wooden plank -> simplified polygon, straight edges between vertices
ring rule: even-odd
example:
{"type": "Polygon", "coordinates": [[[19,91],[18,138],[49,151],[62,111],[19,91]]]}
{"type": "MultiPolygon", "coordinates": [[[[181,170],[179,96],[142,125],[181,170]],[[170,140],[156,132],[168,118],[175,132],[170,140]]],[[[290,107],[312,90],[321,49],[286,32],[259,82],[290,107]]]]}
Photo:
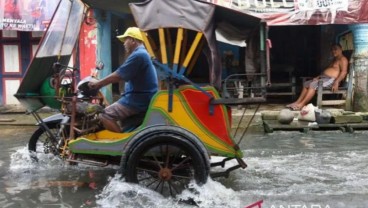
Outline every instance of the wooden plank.
{"type": "Polygon", "coordinates": [[[176,43],[175,48],[174,61],[173,59],[174,68],[173,66],[174,73],[177,73],[178,71],[178,66],[179,62],[180,54],[181,49],[183,40],[183,30],[184,32],[183,28],[178,28],[177,35],[176,43]]]}
{"type": "Polygon", "coordinates": [[[0,119],[0,122],[14,122],[16,120],[14,119],[0,119]]]}
{"type": "Polygon", "coordinates": [[[188,69],[186,75],[189,75],[192,71],[194,66],[198,59],[199,55],[200,55],[204,44],[204,40],[200,40],[198,47],[193,56],[192,61],[191,59],[189,66],[188,64],[188,69]]]}
{"type": "Polygon", "coordinates": [[[145,46],[147,50],[151,57],[157,58],[156,57],[156,56],[151,45],[147,36],[148,36],[146,32],[141,31],[141,33],[143,40],[145,46]]]}
{"type": "Polygon", "coordinates": [[[198,32],[188,52],[186,56],[182,65],[183,68],[186,69],[196,49],[199,44],[200,41],[203,35],[203,33],[202,32],[198,32]]]}
{"type": "Polygon", "coordinates": [[[308,132],[311,127],[312,126],[308,126],[308,122],[298,121],[293,121],[292,123],[288,124],[282,124],[277,121],[279,120],[263,120],[264,127],[266,132],[270,133],[276,130],[289,131],[295,131],[308,132]]]}
{"type": "Polygon", "coordinates": [[[265,133],[273,133],[273,129],[267,122],[263,122],[264,129],[265,133]]]}
{"type": "Polygon", "coordinates": [[[159,28],[159,37],[161,53],[161,61],[163,64],[167,64],[168,62],[167,52],[166,47],[165,33],[163,28],[159,28]]]}
{"type": "Polygon", "coordinates": [[[320,103],[323,103],[321,104],[325,106],[330,105],[328,106],[335,105],[342,105],[346,103],[346,100],[324,100],[320,103]]]}
{"type": "Polygon", "coordinates": [[[348,123],[360,123],[364,120],[363,119],[361,116],[357,115],[343,115],[339,116],[334,116],[332,119],[335,124],[348,123]]]}
{"type": "Polygon", "coordinates": [[[266,133],[271,133],[271,132],[279,130],[284,131],[298,131],[306,133],[307,132],[311,130],[317,131],[330,130],[339,130],[343,132],[346,132],[346,124],[323,124],[309,125],[309,122],[303,121],[293,121],[292,123],[288,124],[282,124],[277,121],[279,120],[263,120],[264,127],[266,133]]]}
{"type": "Polygon", "coordinates": [[[324,131],[331,130],[339,130],[343,132],[346,132],[346,124],[318,124],[318,128],[314,129],[315,130],[320,130],[324,131]]]}
{"type": "Polygon", "coordinates": [[[317,94],[317,106],[318,108],[322,108],[323,102],[322,104],[323,94],[323,83],[321,79],[318,83],[317,94]]]}
{"type": "Polygon", "coordinates": [[[295,84],[290,82],[286,82],[284,83],[271,83],[271,84],[268,88],[283,87],[290,87],[295,86],[295,84]]]}
{"type": "Polygon", "coordinates": [[[323,90],[323,95],[325,95],[329,94],[329,95],[331,94],[336,95],[334,94],[338,95],[336,94],[342,94],[340,95],[346,96],[347,91],[345,90],[338,90],[334,92],[333,93],[330,89],[328,90],[323,90]]]}
{"type": "Polygon", "coordinates": [[[266,96],[284,95],[295,95],[295,93],[291,92],[268,92],[267,91],[266,96]]]}
{"type": "Polygon", "coordinates": [[[280,111],[263,111],[262,110],[261,115],[262,120],[277,120],[278,118],[278,114],[279,116],[280,111]]]}
{"type": "Polygon", "coordinates": [[[210,101],[210,104],[218,104],[235,105],[239,105],[244,104],[242,105],[249,104],[256,104],[265,103],[266,101],[266,99],[262,97],[255,97],[251,98],[229,98],[225,99],[221,98],[215,99],[210,101]]]}
{"type": "Polygon", "coordinates": [[[356,130],[368,130],[368,122],[365,122],[361,123],[349,124],[345,125],[347,126],[347,131],[351,133],[352,133],[356,130]]]}

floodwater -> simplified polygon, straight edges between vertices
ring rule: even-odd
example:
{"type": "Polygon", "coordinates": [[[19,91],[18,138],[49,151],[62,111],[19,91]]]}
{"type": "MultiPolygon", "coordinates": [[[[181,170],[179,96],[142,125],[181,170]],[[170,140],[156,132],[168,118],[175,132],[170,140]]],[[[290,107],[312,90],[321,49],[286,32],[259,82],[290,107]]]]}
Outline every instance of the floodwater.
{"type": "MultiPolygon", "coordinates": [[[[1,129],[0,144],[0,207],[129,207],[195,207],[191,205],[180,203],[180,199],[192,198],[196,203],[198,207],[226,207],[233,208],[244,207],[258,201],[263,200],[262,207],[302,207],[359,208],[368,207],[368,132],[360,131],[353,133],[342,133],[338,131],[301,133],[297,132],[276,132],[271,134],[255,133],[246,135],[241,144],[248,168],[235,170],[231,173],[229,178],[211,179],[201,187],[191,184],[192,191],[184,191],[177,199],[165,198],[154,192],[133,184],[126,183],[115,174],[118,167],[110,166],[106,168],[101,168],[86,166],[68,166],[54,156],[41,156],[39,163],[32,163],[29,157],[26,145],[28,139],[34,128],[28,127],[13,130],[1,129]]],[[[235,165],[234,161],[228,165],[235,165]]]]}

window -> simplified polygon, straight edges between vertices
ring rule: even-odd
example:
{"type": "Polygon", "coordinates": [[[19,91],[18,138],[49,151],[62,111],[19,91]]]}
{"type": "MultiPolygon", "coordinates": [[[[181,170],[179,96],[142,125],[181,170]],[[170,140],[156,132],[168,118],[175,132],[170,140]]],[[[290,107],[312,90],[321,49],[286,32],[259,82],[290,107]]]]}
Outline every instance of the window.
{"type": "Polygon", "coordinates": [[[19,104],[19,102],[14,96],[14,95],[17,91],[20,85],[20,79],[5,79],[4,77],[3,82],[4,91],[3,93],[4,99],[4,103],[7,104],[19,104]]]}
{"type": "Polygon", "coordinates": [[[9,30],[2,30],[2,38],[7,39],[18,39],[18,33],[17,31],[9,30]]]}
{"type": "Polygon", "coordinates": [[[3,47],[3,72],[6,73],[17,73],[21,74],[20,54],[20,46],[17,44],[4,44],[3,47]]]}

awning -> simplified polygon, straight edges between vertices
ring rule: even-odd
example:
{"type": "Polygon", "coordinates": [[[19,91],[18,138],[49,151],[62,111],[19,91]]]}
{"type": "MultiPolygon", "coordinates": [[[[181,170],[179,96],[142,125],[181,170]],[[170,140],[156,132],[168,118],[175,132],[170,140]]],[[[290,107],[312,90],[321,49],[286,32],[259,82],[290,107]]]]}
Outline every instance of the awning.
{"type": "Polygon", "coordinates": [[[94,9],[99,9],[109,11],[115,13],[130,13],[130,11],[128,5],[129,3],[142,2],[144,1],[142,0],[81,0],[90,7],[94,9]]]}
{"type": "Polygon", "coordinates": [[[333,24],[347,24],[368,23],[368,0],[334,0],[330,1],[326,0],[264,0],[252,1],[248,0],[240,1],[218,0],[210,0],[212,3],[233,9],[247,14],[256,17],[263,19],[267,22],[268,25],[310,25],[333,24]]]}
{"type": "MultiPolygon", "coordinates": [[[[215,18],[217,22],[224,20],[231,22],[236,26],[241,27],[250,27],[254,26],[258,24],[261,18],[251,15],[229,8],[223,6],[219,4],[214,4],[215,8],[216,8],[215,14],[215,18]]],[[[86,4],[92,8],[104,10],[113,12],[118,13],[131,13],[129,7],[129,3],[143,3],[147,1],[143,0],[81,0],[86,4]]],[[[195,0],[180,0],[185,2],[188,1],[200,2],[203,4],[213,4],[209,2],[205,1],[195,0]]],[[[184,8],[184,10],[188,10],[190,8],[184,8]]],[[[192,15],[197,16],[193,12],[192,15]]],[[[175,0],[171,2],[176,2],[175,0]]]]}
{"type": "MultiPolygon", "coordinates": [[[[267,22],[268,25],[309,25],[332,24],[347,24],[368,23],[368,0],[341,0],[337,1],[317,0],[260,0],[256,1],[250,0],[233,1],[227,0],[208,0],[202,2],[209,2],[217,5],[216,10],[216,18],[224,18],[236,24],[243,25],[262,19],[267,22]],[[240,19],[238,13],[243,13],[247,16],[241,15],[240,19]]],[[[127,9],[127,3],[144,2],[140,0],[134,0],[130,1],[126,0],[82,0],[93,8],[98,8],[115,12],[121,12],[130,13],[127,9]]]]}

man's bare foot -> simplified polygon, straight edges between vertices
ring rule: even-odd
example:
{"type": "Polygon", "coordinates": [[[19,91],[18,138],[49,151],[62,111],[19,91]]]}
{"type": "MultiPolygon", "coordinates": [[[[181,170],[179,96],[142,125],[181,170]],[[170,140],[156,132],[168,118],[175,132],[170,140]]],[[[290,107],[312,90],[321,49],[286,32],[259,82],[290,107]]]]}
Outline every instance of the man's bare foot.
{"type": "Polygon", "coordinates": [[[302,109],[303,107],[303,105],[297,104],[294,105],[290,107],[292,109],[290,110],[297,111],[298,111],[302,109]]]}
{"type": "Polygon", "coordinates": [[[291,103],[285,106],[288,108],[291,108],[296,105],[300,105],[299,104],[298,102],[295,102],[291,103]]]}
{"type": "Polygon", "coordinates": [[[286,104],[287,109],[288,107],[289,109],[294,111],[301,110],[303,106],[302,104],[295,102],[287,105],[286,104]]]}
{"type": "Polygon", "coordinates": [[[291,103],[285,106],[288,108],[291,108],[293,106],[297,104],[298,103],[292,102],[294,103],[291,103]]]}

